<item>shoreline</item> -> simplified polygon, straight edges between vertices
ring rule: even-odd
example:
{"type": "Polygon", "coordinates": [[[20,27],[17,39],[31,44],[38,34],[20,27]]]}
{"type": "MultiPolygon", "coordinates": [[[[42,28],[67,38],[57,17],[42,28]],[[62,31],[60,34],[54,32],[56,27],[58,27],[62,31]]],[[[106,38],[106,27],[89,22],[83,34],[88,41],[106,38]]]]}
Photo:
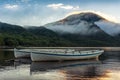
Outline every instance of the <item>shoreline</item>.
{"type": "Polygon", "coordinates": [[[84,50],[97,49],[102,49],[106,51],[120,51],[120,47],[0,47],[0,49],[15,49],[13,48],[22,49],[75,49],[84,50]]]}

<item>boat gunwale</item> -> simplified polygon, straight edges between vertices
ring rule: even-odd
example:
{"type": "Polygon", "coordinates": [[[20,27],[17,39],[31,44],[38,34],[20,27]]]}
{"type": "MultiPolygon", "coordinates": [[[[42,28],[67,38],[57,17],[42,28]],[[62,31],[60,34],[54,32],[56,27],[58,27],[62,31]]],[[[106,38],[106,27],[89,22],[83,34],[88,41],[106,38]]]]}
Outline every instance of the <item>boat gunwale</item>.
{"type": "Polygon", "coordinates": [[[60,56],[86,56],[93,55],[102,54],[102,52],[95,53],[87,54],[73,54],[75,53],[71,54],[66,54],[68,53],[64,54],[60,54],[50,53],[44,53],[34,52],[30,52],[33,54],[40,54],[47,55],[60,56]]]}

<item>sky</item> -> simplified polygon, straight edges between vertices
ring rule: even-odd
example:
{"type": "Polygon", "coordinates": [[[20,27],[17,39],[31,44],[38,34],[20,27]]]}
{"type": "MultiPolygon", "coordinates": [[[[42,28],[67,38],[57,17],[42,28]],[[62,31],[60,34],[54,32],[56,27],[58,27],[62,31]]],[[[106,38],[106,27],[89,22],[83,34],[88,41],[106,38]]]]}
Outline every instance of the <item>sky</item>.
{"type": "Polygon", "coordinates": [[[109,18],[118,22],[120,22],[120,9],[119,11],[120,5],[120,0],[0,0],[0,22],[3,22],[13,24],[25,26],[39,26],[56,21],[66,17],[69,14],[73,12],[82,11],[92,11],[101,13],[107,15],[109,18]]]}

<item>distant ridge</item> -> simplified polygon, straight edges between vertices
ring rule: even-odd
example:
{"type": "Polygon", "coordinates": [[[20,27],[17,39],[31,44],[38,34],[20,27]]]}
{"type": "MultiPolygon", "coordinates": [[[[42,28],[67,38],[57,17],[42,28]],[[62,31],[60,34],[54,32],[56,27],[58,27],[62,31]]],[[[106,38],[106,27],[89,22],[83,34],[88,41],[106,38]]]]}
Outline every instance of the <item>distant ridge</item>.
{"type": "Polygon", "coordinates": [[[74,14],[69,16],[65,18],[55,22],[47,24],[43,26],[31,26],[26,28],[21,26],[4,23],[0,22],[0,46],[25,46],[30,47],[28,46],[46,47],[84,47],[89,47],[113,46],[120,46],[120,24],[119,24],[112,22],[97,14],[89,12],[86,13],[82,12],[84,13],[74,14]]]}

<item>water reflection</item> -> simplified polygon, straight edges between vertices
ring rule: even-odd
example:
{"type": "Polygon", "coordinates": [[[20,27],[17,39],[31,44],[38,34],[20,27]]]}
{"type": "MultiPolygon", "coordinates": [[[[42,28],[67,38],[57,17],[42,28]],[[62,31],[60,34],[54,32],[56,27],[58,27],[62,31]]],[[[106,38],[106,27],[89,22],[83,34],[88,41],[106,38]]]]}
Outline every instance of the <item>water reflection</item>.
{"type": "Polygon", "coordinates": [[[73,79],[77,80],[75,79],[85,78],[83,77],[88,78],[93,78],[97,76],[103,76],[97,72],[97,66],[95,66],[101,64],[100,61],[93,60],[91,61],[76,61],[68,62],[70,61],[66,62],[32,62],[31,66],[30,67],[30,71],[32,75],[37,74],[39,74],[39,72],[44,72],[42,71],[47,72],[45,71],[49,72],[53,71],[51,72],[56,72],[57,70],[57,73],[64,75],[64,79],[67,80],[72,80],[70,79],[75,80],[73,79]]]}
{"type": "MultiPolygon", "coordinates": [[[[100,80],[106,80],[104,79],[108,80],[107,79],[109,80],[111,78],[110,74],[114,72],[111,71],[115,71],[113,69],[102,66],[101,67],[101,62],[99,61],[94,60],[92,61],[79,61],[75,62],[77,61],[73,62],[75,61],[71,62],[32,62],[31,66],[30,67],[30,71],[31,75],[34,75],[32,76],[37,75],[37,76],[43,74],[45,74],[43,75],[49,74],[49,77],[53,76],[54,73],[55,78],[57,75],[57,78],[61,78],[61,77],[63,78],[59,80],[97,80],[95,79],[100,80]],[[63,76],[58,76],[61,75],[63,76]]],[[[114,78],[114,76],[112,80],[116,79],[114,78]]]]}
{"type": "Polygon", "coordinates": [[[88,60],[90,61],[87,60],[85,61],[71,61],[57,62],[32,62],[31,66],[31,70],[32,72],[39,71],[47,71],[52,70],[56,69],[54,70],[60,69],[64,69],[70,67],[68,68],[72,67],[81,66],[86,66],[87,67],[89,65],[100,64],[100,61],[94,60],[88,60]],[[39,66],[39,67],[38,68],[38,66],[39,66]]]}
{"type": "Polygon", "coordinates": [[[14,59],[14,56],[13,51],[3,50],[0,49],[0,61],[8,60],[13,59],[14,59]]]}
{"type": "Polygon", "coordinates": [[[120,80],[120,52],[106,52],[102,55],[100,56],[100,60],[91,60],[79,61],[75,61],[57,62],[30,62],[32,61],[28,58],[27,60],[26,58],[14,59],[14,56],[12,51],[3,51],[1,52],[0,53],[0,80],[120,80]]]}

